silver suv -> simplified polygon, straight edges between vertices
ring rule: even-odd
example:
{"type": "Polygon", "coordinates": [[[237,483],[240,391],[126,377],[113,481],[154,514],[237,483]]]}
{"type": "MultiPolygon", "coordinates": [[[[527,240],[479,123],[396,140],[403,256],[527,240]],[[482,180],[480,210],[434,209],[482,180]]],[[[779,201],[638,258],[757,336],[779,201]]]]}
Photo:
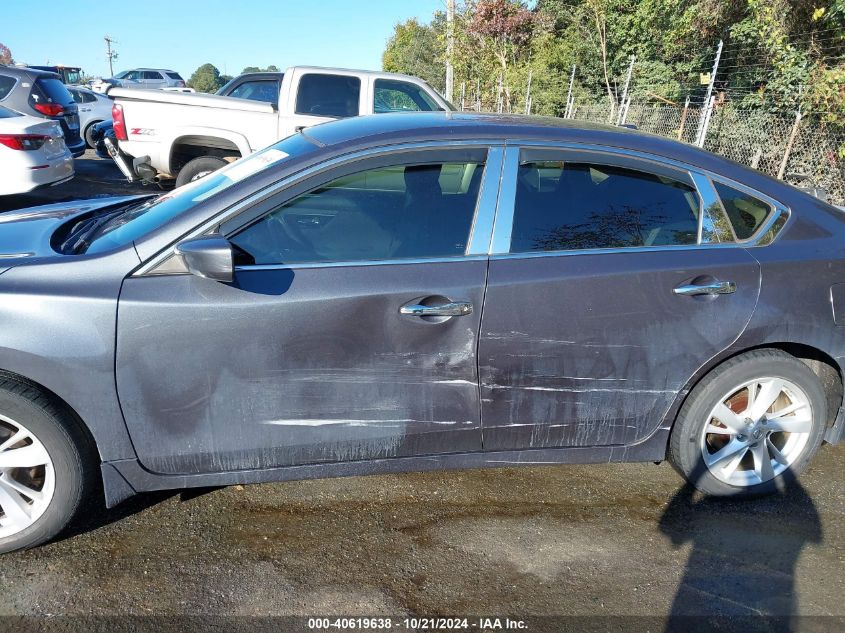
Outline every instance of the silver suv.
{"type": "Polygon", "coordinates": [[[60,123],[67,147],[76,158],[85,152],[85,141],[81,138],[78,106],[58,74],[25,67],[13,67],[0,65],[0,105],[25,114],[54,120],[60,123]]]}
{"type": "Polygon", "coordinates": [[[148,89],[183,88],[186,87],[186,83],[179,73],[172,70],[164,69],[140,68],[120,72],[110,79],[104,80],[112,85],[125,88],[148,89]]]}

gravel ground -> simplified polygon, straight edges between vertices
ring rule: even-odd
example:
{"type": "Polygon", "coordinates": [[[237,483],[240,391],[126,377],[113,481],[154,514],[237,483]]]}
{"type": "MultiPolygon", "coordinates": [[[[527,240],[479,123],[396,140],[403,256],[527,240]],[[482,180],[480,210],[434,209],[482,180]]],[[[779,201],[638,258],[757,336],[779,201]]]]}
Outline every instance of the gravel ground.
{"type": "MultiPolygon", "coordinates": [[[[37,549],[0,557],[0,616],[330,616],[487,614],[501,617],[574,616],[759,615],[845,616],[845,499],[842,489],[845,446],[824,447],[800,485],[784,496],[741,502],[705,500],[691,493],[668,465],[632,464],[538,467],[363,477],[139,496],[112,510],[93,513],[61,539],[37,549]]],[[[69,184],[2,202],[4,209],[78,197],[150,190],[125,184],[112,164],[88,157],[77,162],[78,178],[69,184]]],[[[762,623],[763,630],[829,630],[843,627],[844,619],[762,623]]],[[[587,620],[552,621],[549,629],[586,628],[587,620]]],[[[632,622],[609,619],[605,630],[630,630],[632,622]]],[[[59,617],[66,629],[91,628],[59,617]]],[[[41,631],[44,620],[22,620],[41,631]]],[[[8,630],[26,630],[20,622],[8,630]]],[[[291,630],[276,622],[274,630],[291,630]]]]}

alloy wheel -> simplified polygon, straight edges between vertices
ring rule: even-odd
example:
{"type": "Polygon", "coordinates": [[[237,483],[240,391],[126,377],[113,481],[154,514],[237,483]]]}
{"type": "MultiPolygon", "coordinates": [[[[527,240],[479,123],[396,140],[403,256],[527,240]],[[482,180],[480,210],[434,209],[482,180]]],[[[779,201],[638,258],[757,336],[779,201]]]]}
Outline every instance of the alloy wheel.
{"type": "Polygon", "coordinates": [[[710,472],[719,480],[732,486],[747,487],[767,482],[786,471],[799,457],[808,443],[813,427],[813,413],[809,398],[803,390],[790,381],[775,377],[764,377],[741,384],[723,396],[711,411],[701,436],[702,457],[710,472]]]}
{"type": "Polygon", "coordinates": [[[0,539],[19,533],[34,524],[44,513],[49,506],[55,490],[55,470],[49,454],[40,440],[23,425],[7,417],[0,415],[0,539]]]}

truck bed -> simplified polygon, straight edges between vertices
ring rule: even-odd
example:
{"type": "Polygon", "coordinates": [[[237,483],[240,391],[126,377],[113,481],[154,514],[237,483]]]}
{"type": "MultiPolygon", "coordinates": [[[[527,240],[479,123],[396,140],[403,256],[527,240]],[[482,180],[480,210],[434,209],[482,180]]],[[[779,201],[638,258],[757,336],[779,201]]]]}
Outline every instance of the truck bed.
{"type": "Polygon", "coordinates": [[[124,101],[149,101],[163,103],[244,111],[255,112],[272,113],[276,111],[274,104],[230,97],[198,93],[187,93],[157,90],[144,90],[120,88],[114,88],[108,91],[108,96],[112,98],[118,98],[124,101]]]}

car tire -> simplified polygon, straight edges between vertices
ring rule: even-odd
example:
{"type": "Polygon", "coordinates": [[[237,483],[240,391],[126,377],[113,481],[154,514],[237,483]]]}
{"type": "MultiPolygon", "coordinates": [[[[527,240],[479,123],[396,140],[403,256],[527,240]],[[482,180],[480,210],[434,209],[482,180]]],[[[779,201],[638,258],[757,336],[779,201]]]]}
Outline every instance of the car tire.
{"type": "Polygon", "coordinates": [[[206,156],[193,159],[184,165],[177,175],[175,186],[178,187],[203,177],[229,164],[225,160],[215,157],[210,157],[206,156]]]}
{"type": "Polygon", "coordinates": [[[756,496],[781,491],[805,469],[822,442],[827,416],[826,396],[820,380],[802,361],[780,350],[764,349],[747,352],[730,359],[707,374],[693,389],[682,407],[671,434],[668,457],[676,469],[693,485],[704,493],[715,496],[756,496]],[[776,393],[772,405],[763,411],[762,407],[776,393]]]}
{"type": "Polygon", "coordinates": [[[88,148],[92,149],[96,149],[96,143],[93,138],[94,127],[102,121],[93,121],[85,128],[83,137],[85,141],[88,148]]]}
{"type": "Polygon", "coordinates": [[[86,501],[94,498],[94,491],[97,485],[95,452],[74,418],[41,391],[27,384],[7,379],[0,379],[0,449],[0,536],[0,553],[30,548],[48,541],[65,528],[82,510],[86,501]],[[44,450],[53,476],[49,476],[47,466],[8,467],[17,462],[33,463],[42,459],[44,450]],[[33,448],[24,458],[14,451],[33,448]],[[16,443],[12,437],[22,429],[24,433],[16,443]],[[32,496],[22,493],[22,484],[32,496]]]}

